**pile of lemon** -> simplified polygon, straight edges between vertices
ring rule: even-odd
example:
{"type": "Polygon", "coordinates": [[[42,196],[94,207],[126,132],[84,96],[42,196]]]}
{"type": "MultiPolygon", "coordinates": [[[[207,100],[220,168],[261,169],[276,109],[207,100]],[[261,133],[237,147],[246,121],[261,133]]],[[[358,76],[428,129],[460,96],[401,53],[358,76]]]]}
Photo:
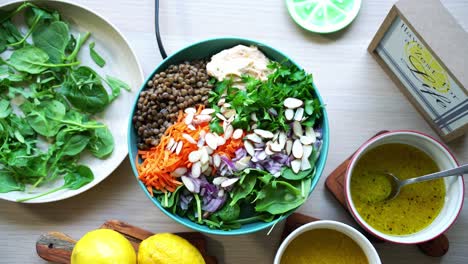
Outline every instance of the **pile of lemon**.
{"type": "Polygon", "coordinates": [[[107,229],[98,229],[88,233],[78,241],[73,250],[71,258],[71,264],[87,264],[91,263],[96,264],[163,264],[175,263],[184,264],[205,264],[203,257],[195,247],[186,240],[176,235],[168,233],[163,233],[154,235],[141,242],[137,255],[132,245],[123,235],[113,230],[107,229]]]}

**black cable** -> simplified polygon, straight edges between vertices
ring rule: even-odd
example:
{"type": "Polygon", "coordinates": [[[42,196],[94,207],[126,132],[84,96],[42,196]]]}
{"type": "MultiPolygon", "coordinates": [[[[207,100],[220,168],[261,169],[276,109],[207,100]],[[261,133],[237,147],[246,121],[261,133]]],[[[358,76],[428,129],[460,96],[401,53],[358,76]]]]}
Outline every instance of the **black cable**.
{"type": "Polygon", "coordinates": [[[160,53],[163,59],[165,59],[167,56],[162,43],[160,35],[159,22],[159,0],[155,0],[155,33],[158,46],[160,53]]]}

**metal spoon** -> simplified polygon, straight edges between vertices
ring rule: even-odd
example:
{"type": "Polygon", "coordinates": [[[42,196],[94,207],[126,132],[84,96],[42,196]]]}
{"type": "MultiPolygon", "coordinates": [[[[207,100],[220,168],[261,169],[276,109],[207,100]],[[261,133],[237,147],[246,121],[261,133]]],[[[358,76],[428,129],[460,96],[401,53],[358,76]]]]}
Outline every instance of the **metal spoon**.
{"type": "Polygon", "coordinates": [[[415,183],[427,181],[445,177],[457,175],[462,175],[468,173],[468,164],[466,164],[455,168],[442,171],[422,176],[401,180],[393,174],[389,172],[382,172],[389,180],[391,184],[391,192],[385,200],[392,200],[398,195],[400,191],[403,186],[415,183]]]}

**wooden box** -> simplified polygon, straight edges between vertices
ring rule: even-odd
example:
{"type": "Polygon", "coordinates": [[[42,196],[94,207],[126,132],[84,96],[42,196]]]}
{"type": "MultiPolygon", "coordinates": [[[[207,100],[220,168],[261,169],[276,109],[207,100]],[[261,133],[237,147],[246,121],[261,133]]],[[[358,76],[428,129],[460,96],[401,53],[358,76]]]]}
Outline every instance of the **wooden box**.
{"type": "Polygon", "coordinates": [[[400,89],[428,122],[446,142],[465,134],[468,130],[468,34],[456,21],[439,0],[400,0],[392,8],[369,45],[368,50],[400,89]]]}

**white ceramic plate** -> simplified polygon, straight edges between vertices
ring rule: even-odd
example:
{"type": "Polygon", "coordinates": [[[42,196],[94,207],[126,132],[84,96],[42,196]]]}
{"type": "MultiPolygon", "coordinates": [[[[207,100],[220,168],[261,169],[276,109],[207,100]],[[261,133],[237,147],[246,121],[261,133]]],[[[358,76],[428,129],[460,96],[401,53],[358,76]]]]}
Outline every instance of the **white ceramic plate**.
{"type": "MultiPolygon", "coordinates": [[[[57,10],[70,25],[70,30],[73,34],[91,32],[91,36],[87,43],[83,46],[78,57],[82,64],[91,67],[103,76],[108,75],[114,76],[128,83],[132,90],[129,92],[122,90],[121,94],[104,112],[99,114],[96,119],[108,125],[114,137],[115,145],[113,153],[107,158],[102,160],[94,157],[85,151],[82,155],[80,162],[90,167],[94,174],[94,180],[90,183],[77,190],[64,190],[36,199],[28,201],[28,203],[42,203],[62,200],[79,194],[91,188],[103,180],[114,171],[127,155],[127,125],[134,99],[144,80],[142,69],[133,51],[125,38],[114,26],[101,16],[84,7],[74,4],[56,1],[33,1],[36,5],[50,9],[57,10]],[[95,48],[106,61],[105,68],[100,68],[90,59],[88,44],[91,40],[96,43],[95,48]]],[[[35,189],[32,193],[22,192],[18,191],[0,194],[0,198],[11,201],[32,196],[62,185],[64,180],[59,180],[35,189]]],[[[14,1],[1,6],[1,10],[13,10],[23,1],[14,1]]],[[[23,18],[14,19],[15,25],[22,25],[23,18]]]]}

